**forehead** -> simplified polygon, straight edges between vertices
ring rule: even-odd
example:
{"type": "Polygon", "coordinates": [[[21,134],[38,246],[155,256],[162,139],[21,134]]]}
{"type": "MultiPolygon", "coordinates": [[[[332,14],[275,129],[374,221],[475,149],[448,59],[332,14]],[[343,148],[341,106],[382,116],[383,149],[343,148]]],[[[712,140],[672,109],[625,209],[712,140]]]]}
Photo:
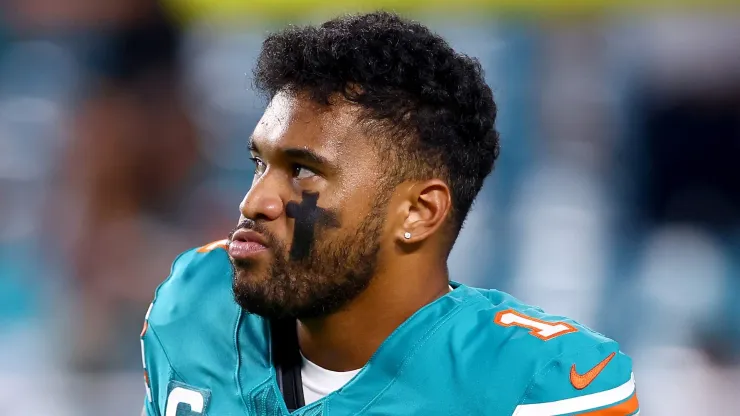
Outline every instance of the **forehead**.
{"type": "Polygon", "coordinates": [[[341,102],[328,106],[323,106],[299,95],[280,92],[272,99],[253,132],[252,141],[261,153],[281,150],[287,148],[301,148],[313,151],[330,160],[343,156],[344,149],[352,146],[353,152],[370,150],[367,141],[358,139],[364,137],[363,130],[358,122],[357,109],[348,103],[341,102]]]}

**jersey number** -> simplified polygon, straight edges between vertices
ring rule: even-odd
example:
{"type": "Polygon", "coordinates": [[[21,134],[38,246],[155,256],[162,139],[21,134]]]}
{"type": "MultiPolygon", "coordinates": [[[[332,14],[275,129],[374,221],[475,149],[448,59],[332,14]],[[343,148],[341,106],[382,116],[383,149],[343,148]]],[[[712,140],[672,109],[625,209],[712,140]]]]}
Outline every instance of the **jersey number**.
{"type": "Polygon", "coordinates": [[[506,327],[517,326],[530,329],[530,334],[536,337],[546,341],[565,334],[578,331],[574,327],[564,322],[548,322],[524,315],[512,309],[497,312],[493,322],[506,327]]]}
{"type": "Polygon", "coordinates": [[[180,404],[186,404],[190,406],[191,414],[202,414],[205,407],[205,398],[202,393],[180,387],[176,387],[168,394],[165,416],[177,416],[178,412],[178,408],[180,404]]]}

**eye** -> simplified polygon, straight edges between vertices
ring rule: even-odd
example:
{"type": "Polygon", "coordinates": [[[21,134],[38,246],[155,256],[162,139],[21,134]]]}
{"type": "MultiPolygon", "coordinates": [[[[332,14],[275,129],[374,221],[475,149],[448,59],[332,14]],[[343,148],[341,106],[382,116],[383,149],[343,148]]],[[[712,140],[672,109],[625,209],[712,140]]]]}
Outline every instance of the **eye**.
{"type": "Polygon", "coordinates": [[[255,176],[258,176],[263,174],[266,168],[266,165],[260,158],[256,157],[251,157],[250,159],[255,165],[255,173],[254,171],[255,176]]]}
{"type": "Polygon", "coordinates": [[[293,172],[292,170],[293,177],[300,180],[302,179],[306,179],[312,177],[316,175],[316,173],[310,169],[302,165],[296,164],[293,167],[293,172]]]}

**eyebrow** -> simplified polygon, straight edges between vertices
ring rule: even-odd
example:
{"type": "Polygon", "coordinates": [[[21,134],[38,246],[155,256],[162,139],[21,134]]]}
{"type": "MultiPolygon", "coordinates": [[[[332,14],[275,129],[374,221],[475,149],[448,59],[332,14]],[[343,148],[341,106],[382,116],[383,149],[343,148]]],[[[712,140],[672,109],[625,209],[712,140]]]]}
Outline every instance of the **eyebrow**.
{"type": "Polygon", "coordinates": [[[298,148],[288,148],[281,151],[285,154],[285,155],[293,159],[317,166],[329,166],[330,164],[328,160],[312,151],[306,149],[298,148]]]}
{"type": "MultiPolygon", "coordinates": [[[[289,158],[302,162],[318,166],[332,166],[328,159],[310,150],[302,148],[286,148],[279,151],[289,158]]],[[[248,144],[250,151],[259,154],[260,152],[252,137],[250,137],[248,144]]]]}

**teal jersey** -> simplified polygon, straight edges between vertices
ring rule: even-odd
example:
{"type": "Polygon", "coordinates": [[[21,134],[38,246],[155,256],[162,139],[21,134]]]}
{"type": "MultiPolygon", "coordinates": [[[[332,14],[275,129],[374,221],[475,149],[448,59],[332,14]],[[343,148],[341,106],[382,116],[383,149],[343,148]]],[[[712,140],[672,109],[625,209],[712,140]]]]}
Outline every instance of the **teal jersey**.
{"type": "Polygon", "coordinates": [[[278,386],[275,369],[271,363],[270,326],[265,319],[245,312],[234,302],[232,292],[232,269],[222,241],[183,253],[174,262],[170,276],[157,290],[141,336],[146,385],[145,414],[152,416],[258,416],[299,415],[303,416],[392,415],[488,415],[492,416],[589,415],[627,416],[639,413],[631,359],[620,351],[617,343],[567,318],[549,315],[500,291],[477,289],[452,282],[453,291],[419,310],[391,334],[357,375],[340,389],[319,400],[291,413],[287,410],[278,386]]]}

